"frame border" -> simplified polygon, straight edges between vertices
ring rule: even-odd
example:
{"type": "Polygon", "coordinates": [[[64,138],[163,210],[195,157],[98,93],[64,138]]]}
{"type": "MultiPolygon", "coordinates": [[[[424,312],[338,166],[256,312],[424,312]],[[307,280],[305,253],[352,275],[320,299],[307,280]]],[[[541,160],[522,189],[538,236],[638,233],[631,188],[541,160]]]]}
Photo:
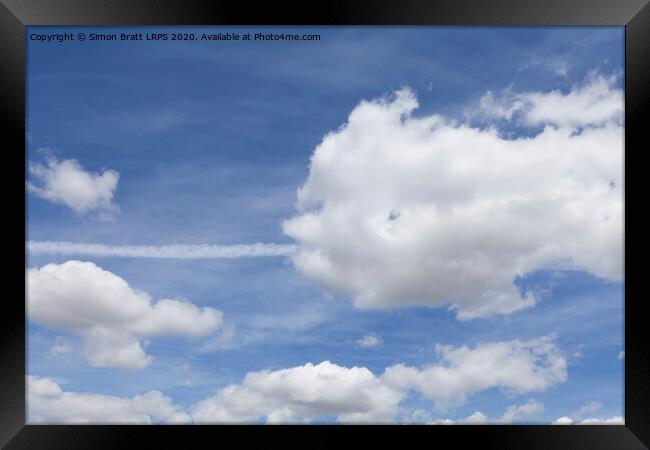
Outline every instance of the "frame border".
{"type": "MultiPolygon", "coordinates": [[[[2,95],[0,118],[4,130],[5,156],[11,157],[8,169],[2,178],[3,190],[23,215],[23,220],[1,221],[0,228],[4,235],[17,237],[8,241],[12,261],[25,257],[26,193],[23,188],[26,177],[26,153],[17,151],[25,147],[25,47],[25,29],[32,25],[352,25],[417,25],[544,26],[609,25],[625,26],[625,171],[626,197],[642,191],[643,169],[639,155],[643,151],[644,120],[650,108],[650,0],[620,0],[614,3],[607,0],[493,0],[487,1],[457,0],[453,2],[405,0],[340,0],[301,6],[265,3],[254,9],[247,4],[203,1],[146,0],[135,2],[124,0],[0,0],[0,88],[2,95]]],[[[636,210],[625,208],[625,425],[605,426],[485,425],[477,427],[320,426],[300,427],[284,425],[272,427],[207,425],[202,426],[74,425],[25,425],[25,364],[26,326],[25,305],[20,299],[25,299],[24,269],[17,264],[8,265],[7,277],[19,286],[15,295],[7,296],[0,345],[0,447],[37,449],[108,448],[151,445],[153,439],[185,446],[190,439],[222,441],[225,437],[248,441],[253,430],[266,438],[285,439],[290,431],[293,437],[317,438],[323,443],[336,444],[359,432],[385,443],[403,443],[405,439],[417,437],[441,439],[456,444],[477,444],[491,448],[644,448],[650,445],[650,385],[650,341],[642,299],[630,293],[643,292],[641,266],[632,264],[633,260],[643,261],[648,245],[647,221],[641,221],[636,210]]]]}

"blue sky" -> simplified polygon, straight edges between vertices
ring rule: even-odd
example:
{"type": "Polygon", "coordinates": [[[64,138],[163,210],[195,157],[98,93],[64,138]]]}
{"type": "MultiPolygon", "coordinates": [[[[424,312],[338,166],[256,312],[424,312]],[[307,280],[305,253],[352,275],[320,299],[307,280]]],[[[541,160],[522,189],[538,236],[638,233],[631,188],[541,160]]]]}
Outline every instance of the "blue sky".
{"type": "MultiPolygon", "coordinates": [[[[299,32],[320,33],[319,42],[72,42],[45,44],[28,40],[28,162],[34,164],[75,159],[89,174],[115,170],[120,177],[110,202],[120,208],[107,218],[75,211],[63,201],[51,201],[33,191],[28,196],[28,240],[116,245],[237,244],[271,243],[307,245],[283,231],[282,222],[296,216],[296,191],[310,176],[310,159],[326,134],[338,131],[362,100],[376,99],[407,87],[416,95],[419,106],[412,115],[421,118],[434,114],[484,130],[494,125],[510,140],[539,135],[546,124],[523,125],[510,117],[474,113],[488,91],[507,100],[512,93],[557,92],[568,96],[594,74],[611,79],[610,90],[622,89],[623,28],[308,27],[299,32]]],[[[365,367],[379,377],[386,368],[400,363],[421,368],[438,361],[435,344],[472,348],[486,342],[525,341],[551,334],[566,363],[566,380],[541,389],[515,393],[496,386],[477,391],[453,407],[441,410],[414,388],[400,403],[397,421],[421,408],[430,420],[448,418],[460,421],[478,410],[494,421],[510,406],[533,401],[543,403],[541,410],[513,422],[548,423],[564,415],[578,420],[623,416],[623,283],[588,267],[540,267],[522,277],[519,288],[540,293],[534,306],[464,321],[446,307],[407,304],[388,308],[361,309],[354,305],[354,290],[333,288],[299,267],[288,256],[193,259],[128,258],[28,252],[29,269],[73,260],[90,261],[154,298],[185,298],[198,307],[211,307],[223,312],[223,322],[214,333],[191,340],[170,336],[153,336],[145,349],[154,361],[137,371],[94,366],[83,356],[83,335],[42,321],[29,320],[27,374],[52,380],[65,391],[131,397],[157,389],[186,411],[230,384],[240,384],[248,372],[271,371],[329,361],[343,367],[365,367]],[[357,341],[369,334],[379,337],[380,344],[365,349],[357,341]],[[65,351],[52,352],[58,342],[65,351]]],[[[102,28],[99,32],[193,32],[199,34],[208,28],[102,28]]],[[[28,32],[86,31],[90,29],[33,27],[28,32]]],[[[589,248],[584,254],[599,260],[609,257],[589,248]]],[[[43,182],[31,172],[28,181],[43,182]]],[[[326,414],[314,421],[335,420],[326,414]]],[[[219,31],[247,32],[239,27],[219,31]]]]}

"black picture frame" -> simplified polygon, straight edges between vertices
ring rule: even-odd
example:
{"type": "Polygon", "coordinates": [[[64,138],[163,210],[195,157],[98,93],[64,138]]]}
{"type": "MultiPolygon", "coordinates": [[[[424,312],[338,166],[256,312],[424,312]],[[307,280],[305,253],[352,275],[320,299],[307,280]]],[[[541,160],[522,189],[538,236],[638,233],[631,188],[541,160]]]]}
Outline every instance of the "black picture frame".
{"type": "Polygon", "coordinates": [[[226,441],[246,446],[253,436],[266,440],[265,445],[339,444],[359,433],[386,444],[399,443],[418,437],[433,445],[448,442],[461,447],[472,445],[490,448],[510,448],[633,449],[650,447],[650,356],[647,317],[644,313],[643,266],[648,241],[643,203],[631,201],[636,193],[643,193],[644,166],[640,161],[649,146],[643,144],[650,100],[650,5],[648,0],[572,0],[568,1],[504,0],[479,1],[347,0],[297,4],[266,2],[253,6],[246,2],[149,0],[145,1],[111,0],[0,0],[0,88],[3,92],[0,107],[5,164],[2,178],[5,215],[0,224],[8,253],[4,279],[15,288],[3,300],[0,348],[0,445],[12,449],[130,448],[150,445],[156,442],[187,447],[189,442],[202,442],[206,445],[226,445],[226,441]],[[272,427],[183,425],[167,426],[25,425],[25,356],[26,336],[24,267],[16,262],[25,257],[26,210],[25,175],[25,26],[34,25],[234,25],[420,25],[543,26],[612,25],[625,26],[625,181],[626,203],[630,205],[625,211],[625,425],[593,426],[490,425],[467,427],[383,426],[379,427],[353,426],[272,427]]]}

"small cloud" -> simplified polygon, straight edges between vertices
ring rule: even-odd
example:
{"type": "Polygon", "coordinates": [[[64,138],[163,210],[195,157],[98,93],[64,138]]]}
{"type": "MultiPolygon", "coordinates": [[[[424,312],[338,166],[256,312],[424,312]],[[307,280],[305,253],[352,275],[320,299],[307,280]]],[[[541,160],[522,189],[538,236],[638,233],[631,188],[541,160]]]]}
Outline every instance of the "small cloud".
{"type": "Polygon", "coordinates": [[[556,419],[552,422],[552,424],[557,425],[569,425],[573,424],[573,420],[570,417],[564,416],[561,417],[556,419]]]}
{"type": "Polygon", "coordinates": [[[620,360],[624,360],[625,356],[625,351],[620,351],[618,354],[618,359],[620,360]]]}
{"type": "Polygon", "coordinates": [[[462,423],[467,424],[484,424],[486,423],[488,419],[486,415],[479,411],[477,411],[472,414],[462,421],[462,423]]]}
{"type": "Polygon", "coordinates": [[[113,170],[105,169],[100,173],[86,171],[76,160],[72,159],[60,161],[52,156],[48,156],[45,164],[29,164],[29,172],[32,180],[39,180],[40,187],[30,181],[27,182],[27,189],[34,194],[51,202],[65,205],[80,215],[95,213],[99,219],[109,220],[118,210],[117,206],[112,202],[119,179],[119,173],[113,170]]]}
{"type": "Polygon", "coordinates": [[[381,344],[382,341],[380,337],[374,334],[369,334],[364,336],[356,342],[359,347],[366,348],[371,348],[376,347],[381,344]]]}

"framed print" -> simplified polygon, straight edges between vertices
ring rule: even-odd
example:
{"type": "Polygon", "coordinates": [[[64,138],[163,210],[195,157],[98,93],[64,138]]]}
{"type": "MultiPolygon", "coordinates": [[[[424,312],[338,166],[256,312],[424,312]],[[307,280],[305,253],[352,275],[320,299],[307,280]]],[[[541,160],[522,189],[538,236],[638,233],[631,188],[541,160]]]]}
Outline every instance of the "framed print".
{"type": "Polygon", "coordinates": [[[1,445],[11,448],[115,448],[139,446],[154,439],[180,446],[194,440],[252,439],[256,434],[279,442],[315,439],[337,444],[357,433],[396,443],[414,437],[495,448],[648,448],[648,359],[639,262],[647,239],[634,194],[641,192],[644,116],[649,104],[650,7],[645,1],[544,3],[540,2],[336,2],[301,7],[162,2],[2,1],[2,112],[8,160],[4,183],[12,203],[4,221],[10,249],[6,281],[16,288],[7,298],[2,343],[1,445]]]}

